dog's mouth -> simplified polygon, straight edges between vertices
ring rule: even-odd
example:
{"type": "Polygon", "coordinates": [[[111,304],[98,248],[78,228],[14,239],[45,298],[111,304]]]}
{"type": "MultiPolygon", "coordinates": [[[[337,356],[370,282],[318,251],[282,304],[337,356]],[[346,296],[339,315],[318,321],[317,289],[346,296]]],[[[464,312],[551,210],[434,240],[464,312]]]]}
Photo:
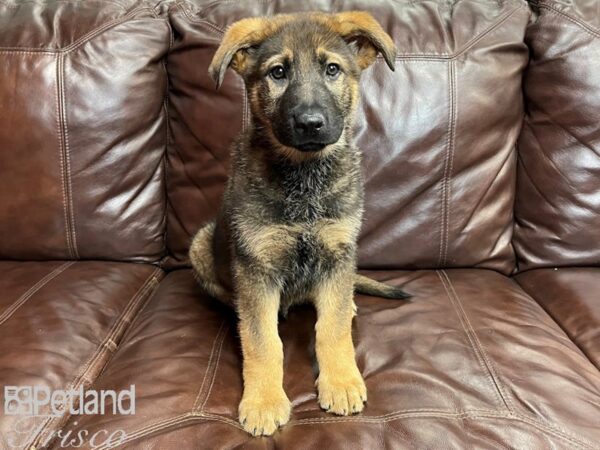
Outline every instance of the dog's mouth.
{"type": "Polygon", "coordinates": [[[316,152],[320,151],[328,145],[324,143],[314,142],[309,142],[299,145],[296,146],[297,149],[303,152],[316,152]]]}

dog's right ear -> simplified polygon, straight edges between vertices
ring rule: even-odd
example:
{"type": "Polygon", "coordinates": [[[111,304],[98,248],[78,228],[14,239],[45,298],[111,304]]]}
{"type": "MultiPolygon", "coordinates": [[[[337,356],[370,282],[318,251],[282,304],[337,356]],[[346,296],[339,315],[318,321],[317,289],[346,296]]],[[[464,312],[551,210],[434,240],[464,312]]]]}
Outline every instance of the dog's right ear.
{"type": "Polygon", "coordinates": [[[362,71],[375,62],[378,52],[382,55],[387,64],[393,72],[395,69],[395,59],[397,50],[391,37],[386,33],[382,27],[370,13],[363,11],[349,11],[331,15],[329,24],[338,34],[354,47],[357,55],[357,61],[362,71]]]}
{"type": "Polygon", "coordinates": [[[215,54],[208,70],[218,89],[223,81],[227,68],[231,67],[238,73],[243,76],[250,62],[251,57],[250,53],[250,49],[260,44],[277,30],[281,19],[257,17],[240,20],[232,24],[227,30],[220,45],[215,54]]]}

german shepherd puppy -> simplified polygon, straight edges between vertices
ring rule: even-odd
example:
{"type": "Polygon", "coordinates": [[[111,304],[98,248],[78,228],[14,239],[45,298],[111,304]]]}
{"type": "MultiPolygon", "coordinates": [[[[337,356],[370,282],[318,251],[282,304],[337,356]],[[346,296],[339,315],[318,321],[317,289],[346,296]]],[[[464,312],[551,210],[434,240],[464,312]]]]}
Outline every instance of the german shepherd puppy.
{"type": "Polygon", "coordinates": [[[389,67],[394,70],[396,49],[391,39],[371,15],[364,12],[346,12],[338,14],[308,13],[245,19],[235,23],[227,30],[210,66],[209,73],[219,87],[229,66],[244,78],[252,114],[252,124],[232,147],[232,170],[217,220],[202,227],[191,243],[190,257],[197,279],[210,295],[233,305],[238,315],[243,361],[244,392],[239,408],[239,419],[244,429],[254,435],[269,435],[290,419],[290,403],[283,389],[283,349],[278,333],[278,314],[285,314],[291,305],[305,301],[313,302],[317,312],[315,348],[319,369],[317,384],[319,405],[334,414],[345,415],[361,412],[367,397],[365,384],[357,367],[351,333],[351,323],[356,310],[352,291],[390,298],[407,298],[403,291],[356,274],[356,250],[363,209],[363,189],[360,152],[352,143],[351,129],[358,99],[360,74],[381,54],[389,67]]]}

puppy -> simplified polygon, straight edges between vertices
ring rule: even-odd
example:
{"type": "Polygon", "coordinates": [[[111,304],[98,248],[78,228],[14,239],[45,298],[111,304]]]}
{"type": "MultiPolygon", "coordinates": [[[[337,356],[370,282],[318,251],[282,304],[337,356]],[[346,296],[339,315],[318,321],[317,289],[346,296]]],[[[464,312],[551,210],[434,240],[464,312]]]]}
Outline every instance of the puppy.
{"type": "Polygon", "coordinates": [[[408,297],[403,291],[356,274],[357,241],[363,212],[363,188],[360,151],[352,144],[351,130],[358,99],[360,74],[381,54],[390,69],[394,70],[396,49],[391,39],[370,14],[363,12],[346,12],[338,14],[308,13],[244,19],[235,23],[227,30],[210,66],[209,73],[219,87],[229,66],[244,78],[251,109],[252,124],[233,146],[231,172],[218,217],[199,231],[191,244],[190,257],[197,279],[208,294],[234,306],[238,315],[243,361],[244,392],[239,408],[239,420],[245,430],[255,435],[269,435],[290,419],[290,403],[283,389],[283,358],[282,343],[278,335],[278,314],[285,314],[291,305],[306,301],[313,302],[317,312],[315,348],[319,369],[317,384],[319,405],[334,414],[345,415],[361,412],[367,397],[365,384],[357,367],[351,333],[351,323],[356,310],[353,299],[353,291],[390,298],[402,299],[408,297]]]}

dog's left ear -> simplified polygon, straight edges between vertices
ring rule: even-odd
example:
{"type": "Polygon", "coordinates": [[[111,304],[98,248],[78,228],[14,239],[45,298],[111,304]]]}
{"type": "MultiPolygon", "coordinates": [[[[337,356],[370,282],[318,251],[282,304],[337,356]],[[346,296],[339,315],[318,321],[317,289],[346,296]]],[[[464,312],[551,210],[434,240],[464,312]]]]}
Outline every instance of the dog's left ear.
{"type": "Polygon", "coordinates": [[[258,17],[243,19],[232,24],[227,30],[220,45],[217,50],[209,67],[209,73],[211,77],[215,82],[218,89],[222,83],[227,69],[230,66],[238,73],[243,76],[251,61],[251,53],[252,47],[259,45],[276,31],[286,19],[286,16],[281,15],[269,18],[263,17],[258,17]]]}
{"type": "Polygon", "coordinates": [[[350,11],[332,15],[331,24],[332,28],[354,47],[357,55],[357,60],[359,67],[363,70],[375,62],[378,53],[381,53],[389,68],[393,71],[395,70],[395,59],[397,51],[393,41],[371,14],[359,11],[350,11]]]}

